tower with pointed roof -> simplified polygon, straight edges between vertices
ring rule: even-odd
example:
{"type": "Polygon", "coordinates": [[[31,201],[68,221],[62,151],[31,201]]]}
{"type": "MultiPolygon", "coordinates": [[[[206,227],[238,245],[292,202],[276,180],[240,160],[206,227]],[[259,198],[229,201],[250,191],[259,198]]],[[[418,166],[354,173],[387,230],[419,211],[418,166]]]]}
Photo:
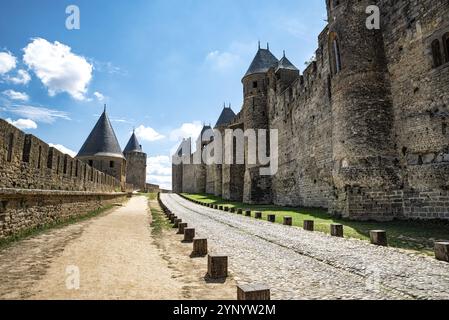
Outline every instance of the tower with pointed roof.
{"type": "Polygon", "coordinates": [[[290,61],[287,57],[285,51],[284,51],[282,59],[279,62],[277,66],[273,70],[276,78],[277,88],[277,92],[281,93],[291,86],[292,83],[299,78],[300,74],[299,69],[295,66],[290,61]]]}
{"type": "Polygon", "coordinates": [[[126,160],[124,156],[106,111],[106,105],[104,111],[78,153],[77,158],[82,161],[87,163],[94,168],[102,172],[114,177],[120,181],[122,185],[122,189],[125,190],[126,184],[126,160]]]}
{"type": "Polygon", "coordinates": [[[127,184],[132,184],[136,190],[144,191],[146,188],[147,154],[143,152],[142,146],[140,144],[135,133],[135,129],[133,132],[123,152],[125,157],[127,161],[126,168],[126,180],[127,184]]]}
{"type": "Polygon", "coordinates": [[[196,141],[196,150],[194,154],[192,159],[193,161],[192,165],[194,173],[193,174],[194,178],[192,187],[195,193],[206,193],[207,177],[207,167],[202,158],[204,149],[211,141],[212,129],[210,125],[203,124],[203,127],[201,131],[199,136],[196,141]]]}
{"type": "MultiPolygon", "coordinates": [[[[268,71],[272,68],[279,66],[279,60],[270,52],[268,44],[266,49],[262,49],[259,44],[258,51],[242,80],[244,94],[243,115],[245,131],[251,129],[255,130],[257,135],[257,130],[262,129],[269,130],[268,111],[268,92],[269,82],[268,71]]],[[[248,203],[271,203],[272,199],[271,194],[271,177],[260,175],[261,164],[252,164],[246,163],[244,182],[243,202],[248,203]]],[[[245,155],[248,151],[247,144],[245,147],[245,155]]]]}
{"type": "MultiPolygon", "coordinates": [[[[230,106],[228,108],[224,103],[223,109],[218,119],[214,129],[219,131],[224,138],[226,127],[233,121],[236,116],[234,112],[230,106]]],[[[208,180],[213,180],[214,184],[214,196],[223,196],[223,164],[215,164],[213,166],[211,175],[208,180]]],[[[222,146],[221,154],[224,155],[224,143],[222,146]]]]}

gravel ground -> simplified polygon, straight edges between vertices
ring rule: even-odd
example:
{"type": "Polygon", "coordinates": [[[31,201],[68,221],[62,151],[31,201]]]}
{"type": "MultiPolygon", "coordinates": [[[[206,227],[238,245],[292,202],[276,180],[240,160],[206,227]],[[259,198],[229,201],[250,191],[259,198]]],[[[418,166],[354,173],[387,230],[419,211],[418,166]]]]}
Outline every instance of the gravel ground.
{"type": "Polygon", "coordinates": [[[296,227],[288,227],[203,207],[186,200],[177,195],[167,194],[161,196],[163,202],[179,217],[191,227],[196,227],[197,236],[208,238],[211,251],[229,255],[230,270],[238,283],[262,283],[271,287],[273,299],[449,299],[449,264],[419,254],[398,249],[375,246],[361,240],[336,238],[317,232],[308,232],[296,227]]]}

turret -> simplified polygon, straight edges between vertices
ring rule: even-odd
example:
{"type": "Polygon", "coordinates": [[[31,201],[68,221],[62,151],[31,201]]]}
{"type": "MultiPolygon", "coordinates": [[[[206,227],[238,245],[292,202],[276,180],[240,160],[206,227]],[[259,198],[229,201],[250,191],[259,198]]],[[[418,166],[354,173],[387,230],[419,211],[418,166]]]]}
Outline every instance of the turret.
{"type": "Polygon", "coordinates": [[[147,159],[147,155],[143,152],[142,147],[139,143],[136,135],[134,130],[132,134],[128,143],[123,152],[126,159],[127,159],[126,174],[126,180],[127,184],[132,184],[135,190],[140,190],[142,191],[146,189],[146,179],[147,159]]]}
{"type": "MultiPolygon", "coordinates": [[[[234,112],[231,108],[231,106],[228,107],[224,104],[222,112],[214,128],[220,132],[222,137],[222,142],[224,142],[225,131],[228,125],[233,121],[236,116],[234,112]]],[[[223,164],[215,164],[214,166],[215,170],[213,174],[214,176],[214,195],[222,197],[223,195],[223,164]]],[[[221,154],[224,155],[224,144],[222,146],[221,154]]]]}
{"type": "Polygon", "coordinates": [[[121,182],[122,188],[125,191],[126,173],[126,161],[119,144],[112,126],[106,111],[106,105],[104,111],[80,150],[77,156],[77,158],[98,170],[114,177],[121,182]]]}
{"type": "Polygon", "coordinates": [[[292,84],[300,75],[299,69],[294,66],[286,56],[285,50],[282,58],[275,69],[276,80],[278,84],[278,92],[282,92],[292,84]]]}
{"type": "MultiPolygon", "coordinates": [[[[268,107],[267,103],[268,93],[268,79],[267,74],[270,69],[278,66],[279,60],[270,52],[268,44],[266,49],[261,49],[259,44],[259,49],[247,72],[242,80],[244,91],[244,99],[243,114],[245,130],[251,129],[255,130],[257,136],[258,129],[264,129],[268,130],[268,107]]],[[[261,166],[258,164],[246,164],[243,201],[247,203],[271,203],[271,178],[266,176],[260,176],[260,170],[261,166]]],[[[248,159],[248,144],[245,148],[246,159],[248,159]]]]}

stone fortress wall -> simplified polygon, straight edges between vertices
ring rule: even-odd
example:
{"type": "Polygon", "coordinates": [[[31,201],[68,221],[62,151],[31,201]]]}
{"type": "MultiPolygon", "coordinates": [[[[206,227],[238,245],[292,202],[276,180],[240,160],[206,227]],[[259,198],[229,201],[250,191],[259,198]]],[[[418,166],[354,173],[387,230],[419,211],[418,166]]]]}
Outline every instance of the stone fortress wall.
{"type": "MultiPolygon", "coordinates": [[[[122,192],[121,182],[93,168],[81,161],[62,153],[36,137],[32,135],[26,134],[0,118],[0,240],[33,228],[79,216],[108,204],[120,201],[127,194],[122,192]]],[[[132,190],[131,185],[126,188],[132,190]]]]}
{"type": "Polygon", "coordinates": [[[394,218],[449,219],[449,69],[449,2],[442,0],[407,1],[386,0],[374,1],[379,6],[381,14],[381,30],[369,30],[365,25],[368,15],[365,10],[373,1],[361,0],[327,0],[328,24],[319,36],[315,60],[301,73],[274,67],[264,74],[251,75],[243,79],[245,101],[241,111],[226,128],[258,129],[262,128],[279,129],[279,172],[268,180],[261,180],[252,168],[235,165],[211,166],[186,165],[174,166],[173,192],[194,192],[220,195],[227,199],[252,203],[272,203],[280,205],[328,208],[330,213],[354,219],[390,220],[394,218]],[[435,64],[435,41],[440,45],[441,62],[435,64]],[[194,188],[203,184],[194,177],[205,179],[205,188],[194,188]]]}
{"type": "Polygon", "coordinates": [[[121,186],[120,181],[97,170],[85,163],[61,152],[34,136],[23,132],[0,118],[0,188],[76,191],[111,192],[121,191],[121,186]]]}

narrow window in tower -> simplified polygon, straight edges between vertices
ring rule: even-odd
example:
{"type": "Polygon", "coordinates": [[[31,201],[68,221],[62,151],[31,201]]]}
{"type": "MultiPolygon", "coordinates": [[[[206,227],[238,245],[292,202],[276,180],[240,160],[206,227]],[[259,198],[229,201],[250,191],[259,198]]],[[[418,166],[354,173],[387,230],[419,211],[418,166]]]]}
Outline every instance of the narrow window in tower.
{"type": "Polygon", "coordinates": [[[63,174],[67,174],[68,164],[68,159],[67,154],[65,157],[64,155],[63,166],[63,174]]]}
{"type": "Polygon", "coordinates": [[[446,58],[446,62],[449,62],[449,33],[446,33],[443,37],[443,41],[444,45],[446,58]]]}
{"type": "Polygon", "coordinates": [[[13,150],[14,144],[14,134],[12,133],[10,133],[9,137],[8,146],[7,161],[10,162],[12,161],[13,150]]]}
{"type": "Polygon", "coordinates": [[[253,82],[253,87],[254,89],[258,88],[258,82],[256,81],[253,82]]]}
{"type": "Polygon", "coordinates": [[[37,168],[40,169],[41,167],[42,151],[42,146],[39,146],[38,153],[38,157],[37,168]]]}
{"type": "Polygon", "coordinates": [[[57,163],[56,174],[59,174],[60,164],[60,156],[58,156],[57,159],[57,163]]]}
{"type": "Polygon", "coordinates": [[[53,148],[50,148],[48,152],[47,159],[47,167],[48,169],[52,169],[53,167],[53,148]]]}
{"type": "Polygon", "coordinates": [[[114,161],[110,161],[110,168],[114,168],[114,161]]]}
{"type": "Polygon", "coordinates": [[[442,65],[442,58],[440,45],[440,41],[438,39],[433,41],[431,46],[432,48],[432,52],[434,68],[438,67],[442,65]]]}
{"type": "Polygon", "coordinates": [[[334,58],[335,68],[335,73],[337,73],[341,71],[341,63],[340,50],[338,40],[336,37],[333,41],[334,58]]]}
{"type": "Polygon", "coordinates": [[[88,164],[89,162],[89,166],[91,166],[92,168],[93,164],[93,160],[89,160],[88,164]]]}

